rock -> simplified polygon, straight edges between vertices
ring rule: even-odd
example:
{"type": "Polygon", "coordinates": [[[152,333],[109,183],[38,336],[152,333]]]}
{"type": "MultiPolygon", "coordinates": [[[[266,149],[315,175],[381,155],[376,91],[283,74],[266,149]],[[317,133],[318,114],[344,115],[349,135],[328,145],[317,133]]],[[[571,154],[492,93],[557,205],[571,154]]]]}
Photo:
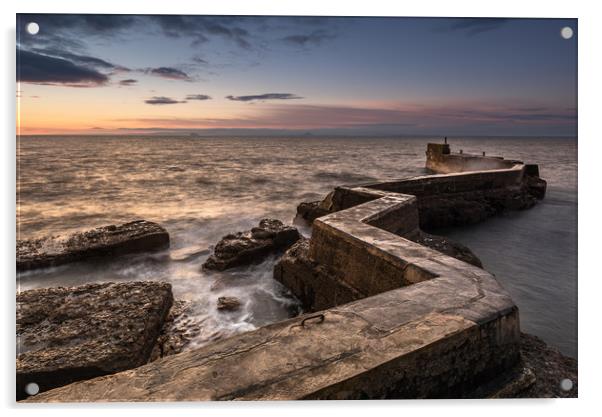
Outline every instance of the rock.
{"type": "Polygon", "coordinates": [[[190,316],[192,306],[190,301],[178,300],[175,301],[166,318],[164,324],[158,337],[150,357],[149,362],[168,356],[182,352],[201,331],[201,323],[190,316]]]}
{"type": "Polygon", "coordinates": [[[300,203],[297,208],[297,216],[305,220],[309,223],[312,223],[315,218],[321,217],[330,213],[333,211],[332,200],[333,192],[330,192],[324,199],[319,201],[305,202],[300,203]]]}
{"type": "Polygon", "coordinates": [[[296,227],[286,226],[280,221],[275,219],[264,219],[260,221],[259,226],[248,231],[225,235],[215,247],[214,252],[203,265],[203,268],[210,270],[223,270],[237,266],[258,262],[262,260],[272,253],[286,250],[301,237],[296,227]]]}
{"type": "Polygon", "coordinates": [[[106,226],[83,232],[76,233],[65,237],[55,236],[38,239],[17,241],[17,247],[16,262],[18,271],[59,265],[91,258],[102,257],[110,257],[139,252],[159,250],[169,247],[169,234],[163,227],[155,223],[143,220],[139,220],[123,224],[106,226]]]}
{"type": "Polygon", "coordinates": [[[324,215],[329,214],[329,211],[321,208],[320,205],[321,201],[314,201],[310,202],[303,202],[299,204],[297,208],[297,212],[298,216],[311,223],[315,219],[324,215]]]}
{"type": "Polygon", "coordinates": [[[237,310],[241,307],[241,302],[238,298],[229,296],[222,296],[224,297],[219,297],[217,303],[217,309],[219,310],[228,311],[232,311],[237,310]]]}
{"type": "Polygon", "coordinates": [[[548,345],[541,339],[533,335],[521,333],[521,356],[524,366],[532,370],[535,375],[535,383],[527,389],[513,396],[524,398],[578,398],[578,373],[577,360],[568,356],[564,355],[556,349],[548,345]],[[563,379],[570,379],[574,385],[568,392],[561,389],[560,384],[563,379]]]}
{"type": "Polygon", "coordinates": [[[476,266],[482,268],[482,264],[480,260],[468,247],[444,237],[431,234],[421,231],[414,237],[410,238],[410,240],[435,250],[444,254],[476,266]]]}
{"type": "Polygon", "coordinates": [[[119,283],[89,284],[77,287],[66,288],[62,287],[30,290],[17,294],[17,358],[16,363],[18,400],[26,397],[25,386],[32,381],[39,385],[41,392],[77,381],[134,368],[147,363],[173,301],[170,284],[161,282],[127,282],[119,283]]]}

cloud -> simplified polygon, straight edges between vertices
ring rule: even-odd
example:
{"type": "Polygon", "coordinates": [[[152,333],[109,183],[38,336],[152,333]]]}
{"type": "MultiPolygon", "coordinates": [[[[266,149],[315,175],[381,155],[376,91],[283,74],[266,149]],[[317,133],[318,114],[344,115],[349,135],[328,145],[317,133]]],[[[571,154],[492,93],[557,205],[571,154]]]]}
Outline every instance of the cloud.
{"type": "Polygon", "coordinates": [[[287,36],[281,39],[286,43],[302,47],[312,45],[316,46],[322,44],[324,41],[332,39],[336,37],[335,35],[324,30],[317,30],[307,34],[299,34],[287,36]]]}
{"type": "Polygon", "coordinates": [[[248,30],[242,25],[257,24],[263,19],[260,17],[255,18],[236,16],[197,16],[175,15],[155,15],[149,17],[157,23],[161,28],[166,36],[179,38],[180,37],[189,37],[193,38],[193,44],[198,45],[209,41],[209,37],[219,37],[233,42],[243,49],[251,49],[251,36],[248,30]]]}
{"type": "Polygon", "coordinates": [[[171,104],[186,103],[186,101],[178,101],[168,97],[160,96],[155,96],[150,99],[145,100],[146,105],[147,104],[156,105],[164,105],[171,104]]]}
{"type": "Polygon", "coordinates": [[[186,96],[186,100],[198,100],[202,101],[206,100],[210,100],[211,98],[210,96],[202,94],[191,94],[193,95],[188,95],[186,96]]]}
{"type": "Polygon", "coordinates": [[[457,102],[438,106],[406,104],[388,107],[359,107],[328,105],[288,104],[274,104],[258,107],[249,107],[250,113],[228,118],[183,117],[167,118],[163,117],[153,118],[120,119],[119,122],[134,123],[141,129],[279,129],[314,131],[329,129],[351,132],[377,132],[391,134],[450,134],[454,133],[465,134],[560,134],[572,132],[576,126],[576,111],[543,106],[531,106],[539,110],[535,112],[520,110],[521,106],[499,103],[457,102]]]}
{"type": "Polygon", "coordinates": [[[208,61],[197,56],[196,56],[192,58],[192,61],[198,64],[207,65],[210,63],[208,61]]]}
{"type": "Polygon", "coordinates": [[[119,83],[122,86],[130,86],[134,85],[138,83],[138,80],[132,79],[123,79],[125,80],[120,80],[119,83]]]}
{"type": "Polygon", "coordinates": [[[71,52],[62,50],[55,48],[32,48],[30,51],[44,55],[66,59],[78,64],[99,69],[105,69],[114,70],[118,69],[127,71],[129,69],[114,64],[100,58],[87,55],[76,54],[71,52]]]}
{"type": "Polygon", "coordinates": [[[159,67],[157,68],[149,68],[143,71],[145,72],[157,76],[164,78],[176,80],[181,80],[190,81],[191,79],[188,74],[182,71],[175,68],[169,67],[159,67]]]}
{"type": "Polygon", "coordinates": [[[457,19],[451,19],[453,22],[438,31],[453,32],[451,31],[463,32],[468,36],[473,36],[485,32],[495,30],[505,25],[510,19],[506,18],[461,18],[457,19]]]}
{"type": "Polygon", "coordinates": [[[48,34],[67,29],[76,30],[90,34],[96,33],[97,34],[107,33],[112,35],[116,31],[131,27],[137,20],[137,16],[127,15],[105,14],[29,14],[18,14],[17,19],[19,24],[23,27],[30,22],[35,22],[39,24],[41,30],[38,35],[48,34]]]}
{"type": "Polygon", "coordinates": [[[85,53],[87,43],[94,39],[106,39],[118,37],[125,31],[133,28],[142,18],[137,16],[119,15],[56,14],[17,14],[17,44],[24,49],[32,50],[36,48],[42,48],[50,50],[69,51],[76,54],[85,53]],[[26,27],[29,22],[35,22],[39,24],[40,32],[34,36],[27,33],[26,27]]]}
{"type": "Polygon", "coordinates": [[[263,94],[257,95],[233,96],[231,95],[224,97],[233,101],[240,101],[247,102],[252,101],[275,100],[284,100],[299,99],[303,99],[303,97],[298,96],[294,94],[288,93],[267,93],[263,94]]]}
{"type": "Polygon", "coordinates": [[[17,80],[21,82],[40,84],[62,85],[69,86],[90,87],[104,85],[108,80],[108,76],[93,69],[85,66],[79,65],[69,60],[45,55],[29,51],[17,49],[17,80]]]}

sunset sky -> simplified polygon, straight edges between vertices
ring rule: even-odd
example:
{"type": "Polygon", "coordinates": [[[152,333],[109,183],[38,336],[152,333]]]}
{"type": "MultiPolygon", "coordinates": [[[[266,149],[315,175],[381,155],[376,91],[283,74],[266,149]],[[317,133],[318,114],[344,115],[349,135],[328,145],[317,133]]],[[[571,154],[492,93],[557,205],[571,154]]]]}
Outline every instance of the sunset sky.
{"type": "Polygon", "coordinates": [[[295,133],[379,135],[577,135],[577,21],[573,19],[339,18],[295,17],[72,15],[22,15],[17,16],[17,70],[18,130],[22,134],[124,134],[128,133],[179,134],[280,134],[295,133]],[[35,36],[27,33],[26,24],[36,21],[41,29],[35,36]],[[561,28],[570,26],[576,35],[569,39],[561,37],[561,28]]]}

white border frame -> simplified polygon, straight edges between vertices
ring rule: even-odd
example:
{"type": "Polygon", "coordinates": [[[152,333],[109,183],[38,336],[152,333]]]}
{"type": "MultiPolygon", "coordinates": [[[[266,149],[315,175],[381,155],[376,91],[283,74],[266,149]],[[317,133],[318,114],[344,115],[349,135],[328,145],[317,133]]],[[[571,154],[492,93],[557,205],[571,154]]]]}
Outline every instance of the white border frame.
{"type": "Polygon", "coordinates": [[[600,219],[597,192],[600,188],[598,167],[602,146],[599,123],[602,94],[600,76],[602,69],[599,41],[602,37],[602,23],[594,2],[504,0],[496,3],[471,0],[403,2],[376,0],[365,2],[310,0],[299,1],[257,0],[237,0],[209,2],[194,2],[183,0],[171,0],[167,2],[121,1],[86,2],[71,0],[9,0],[1,3],[3,32],[2,53],[2,112],[4,137],[0,140],[3,162],[0,166],[2,199],[2,240],[1,257],[4,306],[2,352],[0,358],[2,376],[0,394],[9,412],[20,410],[30,415],[80,415],[83,408],[87,414],[102,415],[109,411],[125,410],[129,413],[140,412],[147,416],[163,416],[172,408],[179,415],[197,415],[201,412],[227,416],[243,413],[247,416],[320,415],[340,412],[350,416],[361,416],[374,411],[382,415],[398,415],[402,413],[417,413],[429,415],[464,416],[468,410],[490,416],[504,415],[525,408],[537,413],[565,416],[595,410],[601,369],[598,351],[601,345],[597,306],[602,286],[596,260],[596,250],[600,243],[600,219]],[[15,213],[15,16],[16,12],[79,13],[184,14],[212,14],[394,16],[545,17],[578,18],[579,74],[578,126],[579,130],[579,187],[581,191],[579,201],[579,337],[579,400],[402,401],[266,403],[123,404],[103,405],[62,405],[39,407],[14,405],[14,289],[15,213]]]}

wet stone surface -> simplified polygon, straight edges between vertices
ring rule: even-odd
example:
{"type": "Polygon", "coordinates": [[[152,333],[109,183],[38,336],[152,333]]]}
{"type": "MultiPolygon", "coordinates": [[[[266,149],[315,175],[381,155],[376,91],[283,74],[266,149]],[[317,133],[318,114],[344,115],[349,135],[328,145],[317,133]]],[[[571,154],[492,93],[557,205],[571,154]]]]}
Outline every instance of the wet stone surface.
{"type": "Polygon", "coordinates": [[[219,297],[217,301],[217,309],[223,311],[232,311],[237,310],[241,307],[241,302],[238,298],[229,296],[222,296],[224,297],[219,297]]]}
{"type": "Polygon", "coordinates": [[[280,220],[274,219],[262,219],[258,226],[247,231],[226,235],[219,241],[215,247],[214,252],[203,265],[203,268],[207,270],[217,270],[219,271],[238,266],[259,262],[272,253],[281,252],[286,250],[300,238],[300,234],[296,228],[284,225],[280,220]]]}
{"type": "Polygon", "coordinates": [[[17,334],[17,399],[26,397],[25,386],[32,381],[38,384],[41,392],[76,381],[113,373],[137,367],[147,363],[173,301],[170,284],[161,282],[127,282],[117,283],[91,284],[68,288],[62,287],[30,290],[17,294],[16,300],[17,306],[16,328],[17,334]]]}
{"type": "Polygon", "coordinates": [[[169,233],[159,224],[143,220],[138,220],[118,225],[110,225],[66,236],[54,236],[37,239],[17,241],[16,256],[17,271],[21,271],[59,265],[91,258],[116,256],[140,252],[159,250],[169,248],[169,233]]]}
{"type": "Polygon", "coordinates": [[[153,348],[149,361],[151,362],[161,358],[182,352],[201,331],[202,327],[200,323],[190,317],[192,306],[189,301],[179,300],[175,300],[165,320],[159,335],[153,348]]]}

